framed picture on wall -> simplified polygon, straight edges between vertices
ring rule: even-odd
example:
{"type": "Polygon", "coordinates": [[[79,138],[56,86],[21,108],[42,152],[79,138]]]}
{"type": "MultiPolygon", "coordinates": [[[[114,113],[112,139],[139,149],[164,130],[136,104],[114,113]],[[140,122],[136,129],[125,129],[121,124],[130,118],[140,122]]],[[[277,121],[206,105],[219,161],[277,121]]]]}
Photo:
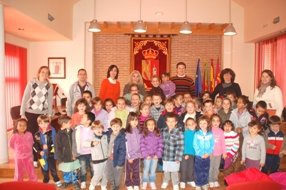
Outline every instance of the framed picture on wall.
{"type": "Polygon", "coordinates": [[[65,79],[66,77],[66,61],[65,57],[49,57],[48,60],[48,66],[50,70],[51,73],[49,78],[54,79],[65,79]]]}

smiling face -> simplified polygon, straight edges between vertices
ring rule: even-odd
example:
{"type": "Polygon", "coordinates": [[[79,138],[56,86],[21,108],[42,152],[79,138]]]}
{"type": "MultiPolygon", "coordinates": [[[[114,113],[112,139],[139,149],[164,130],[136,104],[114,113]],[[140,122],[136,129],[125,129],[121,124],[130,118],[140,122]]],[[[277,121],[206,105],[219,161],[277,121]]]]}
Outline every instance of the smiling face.
{"type": "Polygon", "coordinates": [[[195,129],[197,125],[197,124],[194,120],[190,119],[186,121],[185,127],[190,130],[195,130],[195,129]]]}
{"type": "Polygon", "coordinates": [[[176,128],[177,122],[176,118],[172,117],[167,117],[166,119],[166,123],[169,130],[171,130],[175,128],[176,128]]]}
{"type": "Polygon", "coordinates": [[[112,79],[115,79],[118,72],[117,68],[115,67],[111,70],[110,70],[109,74],[112,79]]]}
{"type": "Polygon", "coordinates": [[[257,125],[253,125],[255,126],[249,127],[249,132],[251,136],[255,136],[256,135],[260,132],[260,130],[257,125]]]}
{"type": "Polygon", "coordinates": [[[263,72],[261,76],[261,83],[264,84],[270,84],[272,79],[266,72],[263,72]]]}
{"type": "Polygon", "coordinates": [[[157,107],[159,107],[160,103],[161,105],[162,100],[161,96],[155,95],[154,94],[152,98],[153,104],[157,107]]]}
{"type": "Polygon", "coordinates": [[[96,136],[102,136],[103,134],[103,128],[100,126],[98,126],[94,128],[93,131],[96,136]]]}
{"type": "Polygon", "coordinates": [[[139,82],[140,77],[138,73],[133,73],[133,74],[131,78],[132,83],[136,84],[140,83],[139,82]]]}
{"type": "Polygon", "coordinates": [[[154,87],[159,87],[160,83],[159,79],[157,77],[153,77],[155,78],[152,78],[151,83],[154,87]]]}
{"type": "Polygon", "coordinates": [[[150,107],[147,105],[143,106],[140,110],[140,114],[141,112],[142,116],[148,116],[150,113],[150,107]]]}
{"type": "Polygon", "coordinates": [[[199,122],[199,126],[202,131],[207,132],[208,124],[209,123],[205,120],[200,120],[199,122]]]}
{"type": "Polygon", "coordinates": [[[113,103],[110,101],[106,101],[105,104],[105,109],[108,111],[106,112],[110,112],[113,107],[113,103]]]}
{"type": "Polygon", "coordinates": [[[38,123],[38,124],[40,128],[43,132],[46,132],[49,125],[49,122],[46,122],[42,121],[38,123]]]}
{"type": "Polygon", "coordinates": [[[146,124],[148,131],[153,132],[155,128],[155,121],[153,120],[148,120],[146,124]]]}
{"type": "Polygon", "coordinates": [[[49,69],[45,68],[43,68],[39,71],[38,75],[38,79],[41,81],[44,81],[48,79],[49,77],[50,72],[49,69]]]}
{"type": "Polygon", "coordinates": [[[78,73],[78,80],[83,83],[85,83],[87,80],[87,74],[85,70],[80,70],[78,73]]]}
{"type": "Polygon", "coordinates": [[[212,127],[219,128],[220,124],[220,120],[219,117],[213,117],[211,123],[212,123],[212,127]]]}
{"type": "Polygon", "coordinates": [[[186,67],[183,65],[178,65],[177,70],[177,75],[180,76],[184,76],[186,73],[186,67]]]}
{"type": "Polygon", "coordinates": [[[77,105],[78,112],[81,113],[85,113],[86,109],[86,105],[83,103],[81,103],[77,105]]]}
{"type": "Polygon", "coordinates": [[[111,127],[111,128],[113,132],[112,132],[114,135],[118,135],[121,129],[121,126],[118,124],[113,124],[111,127]]]}
{"type": "Polygon", "coordinates": [[[232,131],[232,126],[228,123],[226,123],[223,127],[224,131],[227,132],[227,133],[232,131]]]}
{"type": "Polygon", "coordinates": [[[137,118],[133,118],[135,119],[130,120],[130,125],[132,128],[136,128],[137,127],[139,122],[137,118]]]}
{"type": "Polygon", "coordinates": [[[25,133],[25,132],[27,129],[27,123],[24,121],[19,121],[17,124],[17,130],[19,134],[21,134],[25,133]]]}

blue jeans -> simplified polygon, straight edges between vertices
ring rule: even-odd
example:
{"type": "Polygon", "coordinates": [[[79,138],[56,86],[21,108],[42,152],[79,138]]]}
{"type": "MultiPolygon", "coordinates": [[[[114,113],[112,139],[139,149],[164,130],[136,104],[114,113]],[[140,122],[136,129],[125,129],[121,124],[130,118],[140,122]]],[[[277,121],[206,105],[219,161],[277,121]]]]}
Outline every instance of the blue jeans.
{"type": "Polygon", "coordinates": [[[208,184],[209,182],[209,177],[210,161],[210,157],[206,158],[205,159],[199,156],[195,156],[195,184],[200,187],[208,184]]]}
{"type": "Polygon", "coordinates": [[[156,171],[158,159],[144,159],[143,177],[143,182],[155,182],[156,178],[156,173],[155,173],[156,171]]]}
{"type": "Polygon", "coordinates": [[[91,176],[93,176],[93,168],[91,164],[91,154],[86,154],[88,155],[80,155],[78,158],[80,162],[81,167],[80,170],[80,180],[81,182],[85,182],[86,180],[87,168],[91,169],[90,170],[91,176]]]}

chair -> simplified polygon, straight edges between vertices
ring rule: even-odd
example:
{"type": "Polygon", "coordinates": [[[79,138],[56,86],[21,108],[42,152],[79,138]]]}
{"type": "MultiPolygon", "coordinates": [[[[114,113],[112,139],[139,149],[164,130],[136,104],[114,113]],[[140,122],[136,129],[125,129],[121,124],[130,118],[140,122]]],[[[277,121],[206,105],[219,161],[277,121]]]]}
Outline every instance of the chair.
{"type": "Polygon", "coordinates": [[[20,106],[15,106],[10,108],[10,114],[13,121],[13,126],[15,126],[16,119],[17,120],[21,118],[20,112],[21,106],[19,105],[20,106]]]}
{"type": "Polygon", "coordinates": [[[8,182],[0,183],[0,189],[3,190],[13,190],[17,189],[26,190],[32,190],[30,189],[37,190],[56,190],[56,189],[55,185],[42,183],[43,182],[35,182],[25,181],[21,182],[15,181],[10,181],[12,182],[8,182]]]}

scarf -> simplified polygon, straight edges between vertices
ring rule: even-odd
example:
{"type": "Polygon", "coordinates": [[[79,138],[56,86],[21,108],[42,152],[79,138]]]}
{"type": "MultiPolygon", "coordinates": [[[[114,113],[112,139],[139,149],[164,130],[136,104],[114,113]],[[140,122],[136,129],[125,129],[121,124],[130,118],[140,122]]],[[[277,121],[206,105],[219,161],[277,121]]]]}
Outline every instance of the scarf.
{"type": "Polygon", "coordinates": [[[258,97],[262,97],[262,95],[266,92],[266,88],[271,85],[269,84],[271,83],[265,83],[267,84],[261,84],[258,90],[259,92],[258,93],[258,97]]]}
{"type": "Polygon", "coordinates": [[[222,83],[222,87],[225,88],[227,88],[231,86],[232,85],[231,81],[230,83],[222,83]]]}

